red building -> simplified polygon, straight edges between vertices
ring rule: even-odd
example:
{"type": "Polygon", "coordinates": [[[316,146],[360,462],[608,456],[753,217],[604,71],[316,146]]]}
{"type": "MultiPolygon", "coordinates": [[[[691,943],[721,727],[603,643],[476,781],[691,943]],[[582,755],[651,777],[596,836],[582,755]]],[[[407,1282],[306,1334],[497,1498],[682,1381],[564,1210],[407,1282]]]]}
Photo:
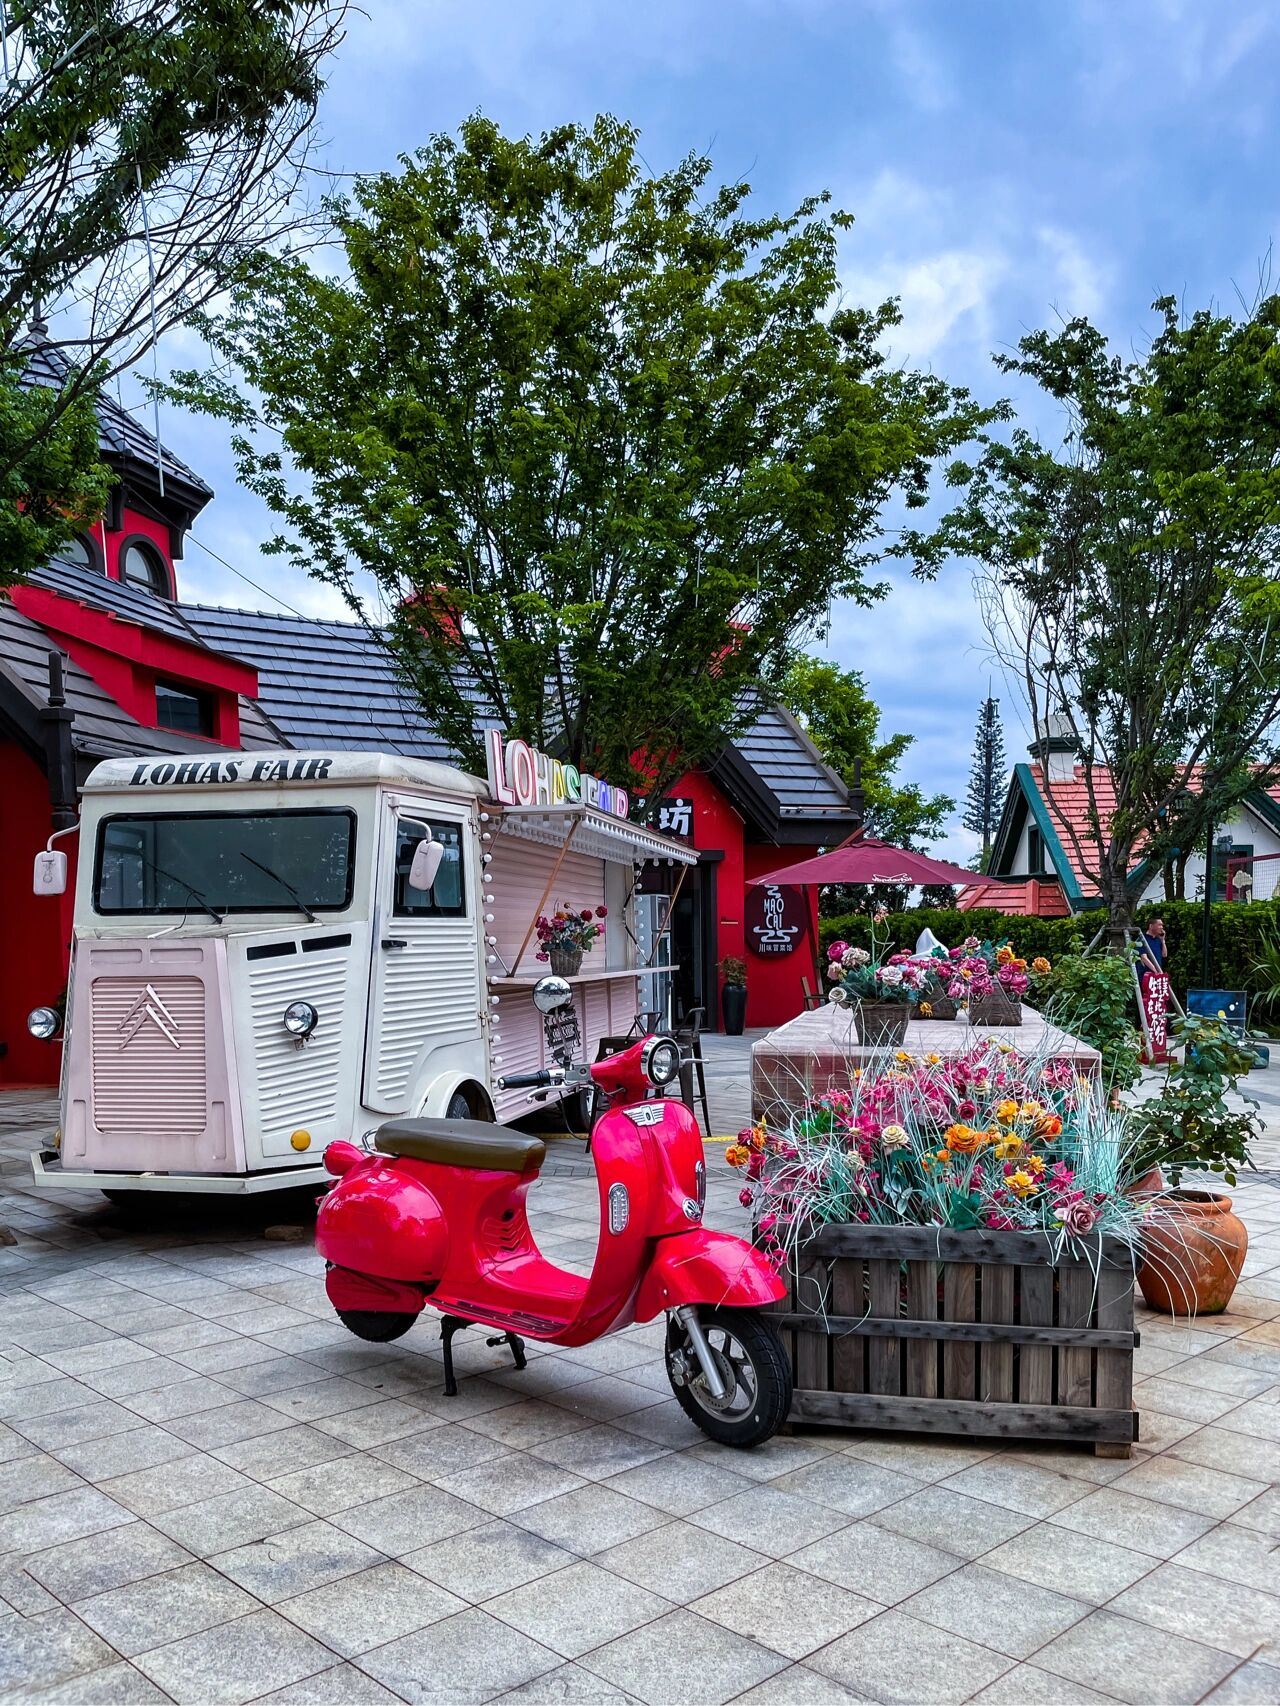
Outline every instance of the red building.
{"type": "MultiPolygon", "coordinates": [[[[176,570],[186,530],[212,494],[204,482],[106,396],[99,403],[100,452],[118,476],[107,517],[28,583],[0,597],[0,863],[12,905],[0,965],[0,1085],[49,1083],[57,1076],[58,1051],[29,1037],[24,1020],[31,1007],[55,1002],[65,987],[71,926],[71,891],[55,904],[30,895],[32,860],[54,831],[71,830],[59,844],[75,862],[76,790],[103,757],[234,748],[382,749],[450,763],[444,741],[427,726],[376,637],[357,624],[180,603],[176,570]]],[[[708,766],[683,776],[663,809],[663,823],[700,852],[670,911],[676,1014],[703,1007],[709,1029],[719,1027],[719,961],[742,957],[748,963],[748,1025],[773,1026],[801,1011],[804,980],[814,985],[815,892],[750,890],[747,879],[842,839],[858,822],[847,791],[788,713],[767,709],[708,766]]],[[[54,352],[38,340],[32,347],[28,375],[55,386],[60,378],[54,352]]]]}

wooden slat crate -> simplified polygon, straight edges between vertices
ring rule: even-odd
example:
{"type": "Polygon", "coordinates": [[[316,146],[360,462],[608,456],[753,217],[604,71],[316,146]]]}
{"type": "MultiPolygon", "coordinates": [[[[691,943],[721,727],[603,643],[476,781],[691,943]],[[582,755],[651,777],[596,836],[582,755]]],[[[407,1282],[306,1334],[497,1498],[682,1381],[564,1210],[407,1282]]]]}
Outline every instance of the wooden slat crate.
{"type": "Polygon", "coordinates": [[[844,1224],[826,1227],[803,1247],[793,1270],[788,1298],[775,1307],[776,1321],[791,1355],[795,1386],[791,1423],[1094,1442],[1098,1455],[1127,1457],[1139,1424],[1132,1400],[1135,1280],[1129,1251],[1119,1240],[1105,1239],[1087,1261],[1068,1258],[1053,1264],[1048,1240],[1037,1234],[844,1224]]]}

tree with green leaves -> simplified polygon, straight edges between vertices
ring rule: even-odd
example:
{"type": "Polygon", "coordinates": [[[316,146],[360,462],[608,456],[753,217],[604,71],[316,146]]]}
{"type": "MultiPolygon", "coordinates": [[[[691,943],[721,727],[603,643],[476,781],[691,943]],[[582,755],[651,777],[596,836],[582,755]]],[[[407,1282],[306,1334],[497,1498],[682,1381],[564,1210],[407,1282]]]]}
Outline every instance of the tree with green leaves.
{"type": "Polygon", "coordinates": [[[514,140],[477,115],[332,206],[343,262],[322,272],[289,258],[263,264],[207,334],[227,373],[177,375],[174,395],[235,424],[239,476],[285,524],[269,547],[342,591],[356,612],[381,628],[425,714],[466,764],[482,764],[479,712],[541,747],[660,798],[665,785],[752,717],[758,695],[776,692],[797,635],[823,622],[833,597],[868,604],[885,590],[869,578],[889,494],[923,504],[932,461],[969,437],[978,411],[940,379],[887,366],[881,340],[898,319],[896,305],[838,306],[837,244],[850,221],[814,195],[785,217],[752,213],[747,185],[710,186],[710,161],[694,155],[655,177],[639,159],[636,131],[611,117],[514,140]]]}
{"type": "Polygon", "coordinates": [[[985,564],[984,594],[989,626],[1007,667],[1023,684],[1034,727],[1072,740],[1088,807],[1083,819],[1058,807],[1058,785],[1046,777],[1043,790],[1082,873],[1098,886],[1113,943],[1122,938],[1153,869],[1195,845],[1252,789],[1280,773],[1280,297],[1270,296],[1238,319],[1204,308],[1184,318],[1172,297],[1157,300],[1158,328],[1143,354],[1129,359],[1111,351],[1105,336],[1084,318],[1022,338],[1017,356],[995,358],[999,369],[1033,382],[1064,411],[1062,442],[1047,446],[1023,425],[1002,436],[984,429],[979,457],[949,471],[961,501],[933,531],[908,531],[900,547],[926,573],[954,552],[985,564]]]}
{"type": "MultiPolygon", "coordinates": [[[[896,846],[922,852],[945,831],[945,821],[957,802],[942,794],[927,796],[917,784],[898,781],[897,770],[915,737],[901,733],[879,740],[880,710],[868,693],[863,675],[832,662],[801,654],[793,657],[780,685],[779,700],[801,723],[826,761],[850,787],[862,786],[865,831],[896,846]]],[[[909,891],[882,885],[836,885],[822,894],[823,911],[835,915],[871,900],[892,909],[903,907],[909,891]]],[[[950,890],[924,893],[925,904],[946,905],[954,898],[950,890]]]]}
{"type": "Polygon", "coordinates": [[[298,197],[320,90],[322,61],[341,37],[342,0],[10,0],[0,8],[0,562],[0,587],[40,565],[102,509],[111,476],[99,460],[92,393],[111,376],[136,362],[165,331],[226,286],[250,253],[302,227],[298,197]],[[42,341],[39,369],[29,373],[28,332],[47,318],[56,330],[42,341]]]}
{"type": "Polygon", "coordinates": [[[1002,809],[1007,767],[998,700],[989,694],[980,706],[964,814],[961,820],[963,827],[980,836],[982,861],[977,870],[985,871],[1002,809]]]}

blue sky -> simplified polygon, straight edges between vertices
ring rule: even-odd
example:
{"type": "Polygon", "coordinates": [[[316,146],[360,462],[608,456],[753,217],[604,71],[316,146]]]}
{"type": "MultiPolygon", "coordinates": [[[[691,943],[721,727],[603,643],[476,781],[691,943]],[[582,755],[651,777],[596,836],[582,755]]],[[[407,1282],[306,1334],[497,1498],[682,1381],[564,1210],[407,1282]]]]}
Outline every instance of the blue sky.
{"type": "MultiPolygon", "coordinates": [[[[644,158],[659,171],[693,148],[711,153],[719,179],[747,178],[764,206],[788,207],[822,187],[857,219],[843,246],[842,280],[853,300],[900,296],[905,320],[892,342],[892,359],[933,369],[989,398],[1008,392],[989,355],[1060,315],[1090,313],[1122,349],[1138,348],[1151,325],[1150,300],[1169,291],[1195,306],[1252,297],[1280,218],[1279,6],[1212,0],[688,0],[365,0],[333,65],[322,118],[324,160],[333,171],[376,171],[478,108],[515,133],[613,111],[640,126],[644,158]]],[[[884,728],[917,736],[902,773],[928,789],[963,794],[976,710],[992,668],[967,569],[956,564],[928,587],[898,573],[890,598],[872,611],[836,608],[828,653],[863,672],[884,711],[884,728]]],[[[210,480],[218,494],[194,530],[205,544],[300,612],[338,613],[332,593],[257,553],[272,521],[236,484],[222,427],[165,410],[162,435],[210,480]]],[[[183,596],[254,608],[269,602],[193,544],[179,573],[183,596]]],[[[1026,746],[1016,697],[996,676],[1011,760],[1026,746]]],[[[1021,397],[1031,422],[1052,431],[1054,416],[1021,397]]],[[[957,831],[937,850],[965,854],[972,839],[957,831]]]]}

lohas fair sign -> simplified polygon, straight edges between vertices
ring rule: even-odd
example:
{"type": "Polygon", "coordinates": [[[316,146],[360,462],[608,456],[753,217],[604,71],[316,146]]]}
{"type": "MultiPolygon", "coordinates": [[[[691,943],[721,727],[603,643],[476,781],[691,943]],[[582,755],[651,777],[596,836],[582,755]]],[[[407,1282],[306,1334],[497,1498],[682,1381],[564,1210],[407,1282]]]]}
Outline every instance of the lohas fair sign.
{"type": "Polygon", "coordinates": [[[489,729],[486,735],[487,774],[495,800],[507,805],[546,806],[581,803],[603,813],[627,819],[631,799],[626,791],[570,764],[561,763],[516,737],[505,741],[501,730],[489,729]]]}

